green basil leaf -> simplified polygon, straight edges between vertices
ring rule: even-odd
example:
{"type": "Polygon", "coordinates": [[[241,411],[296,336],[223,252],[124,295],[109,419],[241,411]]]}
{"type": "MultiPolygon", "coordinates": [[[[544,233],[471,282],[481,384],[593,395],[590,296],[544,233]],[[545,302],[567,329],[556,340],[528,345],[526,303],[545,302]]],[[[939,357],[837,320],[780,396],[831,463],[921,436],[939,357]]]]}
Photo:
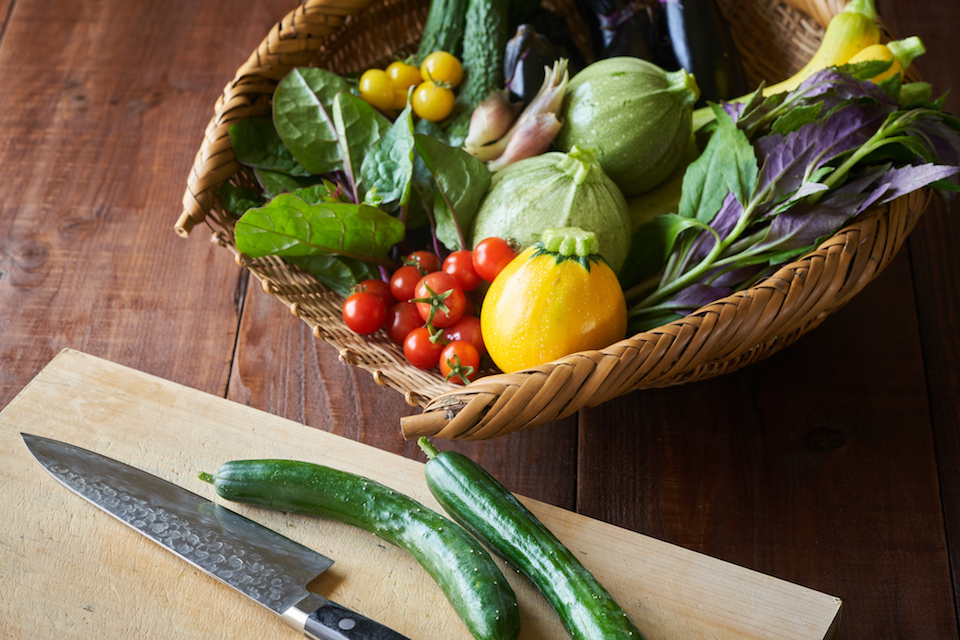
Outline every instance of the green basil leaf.
{"type": "Polygon", "coordinates": [[[376,187],[378,195],[383,198],[382,206],[389,208],[391,205],[402,206],[408,202],[414,169],[414,134],[412,113],[409,104],[401,113],[384,136],[373,145],[364,158],[361,168],[362,184],[369,188],[376,187]]]}
{"type": "Polygon", "coordinates": [[[383,264],[388,263],[387,254],[391,247],[404,237],[404,225],[388,214],[373,207],[348,203],[328,203],[310,204],[292,194],[281,194],[264,207],[249,210],[237,223],[235,229],[237,251],[251,257],[274,255],[284,257],[309,255],[319,253],[333,253],[383,264]]]}
{"type": "Polygon", "coordinates": [[[349,90],[349,85],[344,79],[329,71],[312,68],[293,69],[280,81],[274,93],[273,108],[276,131],[295,159],[312,174],[324,174],[342,167],[341,151],[332,113],[333,103],[337,94],[349,90]]]}
{"type": "Polygon", "coordinates": [[[263,118],[248,118],[229,127],[229,135],[234,154],[239,162],[248,166],[284,172],[296,176],[307,176],[311,173],[296,161],[279,136],[272,120],[263,118]]]}
{"type": "Polygon", "coordinates": [[[700,157],[689,166],[684,177],[679,212],[682,217],[695,218],[709,225],[720,209],[728,192],[733,192],[738,201],[745,206],[751,196],[756,185],[759,170],[754,150],[746,136],[719,105],[712,105],[716,117],[717,127],[700,157]]]}
{"type": "Polygon", "coordinates": [[[451,251],[466,249],[465,232],[469,230],[480,203],[491,183],[491,175],[485,164],[459,147],[450,147],[432,137],[416,134],[415,139],[416,149],[433,178],[438,188],[433,204],[437,238],[451,251]]]}
{"type": "Polygon", "coordinates": [[[771,128],[774,133],[785,135],[794,131],[807,124],[814,122],[820,114],[822,103],[819,102],[808,105],[802,105],[794,108],[775,120],[771,128]]]}
{"type": "Polygon", "coordinates": [[[339,141],[340,150],[344,170],[347,174],[349,183],[353,185],[357,201],[361,200],[359,184],[363,159],[368,151],[391,127],[391,122],[372,106],[362,99],[347,92],[336,94],[333,105],[333,117],[336,131],[339,141]]]}

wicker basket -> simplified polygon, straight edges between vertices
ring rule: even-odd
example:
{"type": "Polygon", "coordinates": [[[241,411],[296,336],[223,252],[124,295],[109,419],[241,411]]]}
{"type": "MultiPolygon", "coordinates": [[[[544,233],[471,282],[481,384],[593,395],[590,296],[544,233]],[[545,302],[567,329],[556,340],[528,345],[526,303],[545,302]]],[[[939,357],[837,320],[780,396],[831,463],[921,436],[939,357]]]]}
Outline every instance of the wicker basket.
{"type": "MultiPolygon", "coordinates": [[[[386,336],[359,337],[344,326],[340,311],[342,299],[311,277],[278,258],[248,259],[233,247],[233,217],[223,211],[215,192],[225,181],[249,185],[251,179],[233,157],[227,127],[241,119],[269,114],[274,86],[293,66],[319,66],[339,72],[358,71],[414,51],[427,10],[428,0],[306,0],[274,27],[219,97],[189,178],[177,232],[184,237],[201,221],[213,230],[215,241],[232,252],[238,262],[257,277],[265,290],[284,303],[321,338],[338,348],[343,361],[369,370],[377,382],[403,392],[408,403],[424,410],[401,421],[405,438],[427,435],[445,438],[486,439],[552,421],[634,390],[675,385],[734,371],[789,345],[845,304],[891,261],[929,201],[930,191],[917,192],[871,211],[824,242],[817,249],[753,287],[703,307],[686,318],[625,339],[602,350],[577,353],[538,367],[509,374],[489,372],[465,388],[449,385],[438,373],[414,369],[386,336]]],[[[841,0],[739,0],[720,0],[752,84],[783,78],[800,68],[818,46],[826,22],[844,5],[841,0]]],[[[544,4],[567,18],[578,32],[572,0],[549,0],[544,4]]]]}

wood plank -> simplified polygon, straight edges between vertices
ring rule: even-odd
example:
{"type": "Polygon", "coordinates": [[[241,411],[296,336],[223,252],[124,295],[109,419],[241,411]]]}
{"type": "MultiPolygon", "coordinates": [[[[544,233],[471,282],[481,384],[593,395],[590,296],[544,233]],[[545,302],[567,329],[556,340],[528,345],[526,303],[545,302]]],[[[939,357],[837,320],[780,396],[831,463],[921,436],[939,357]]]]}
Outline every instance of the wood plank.
{"type": "MultiPolygon", "coordinates": [[[[955,611],[960,615],[960,476],[960,377],[960,339],[956,330],[960,322],[960,286],[957,276],[960,271],[960,206],[955,201],[950,208],[937,199],[933,203],[908,241],[912,266],[930,407],[929,411],[934,433],[940,494],[950,552],[955,611]]],[[[881,0],[877,3],[882,16],[897,27],[897,33],[921,36],[928,52],[916,61],[916,67],[922,78],[932,84],[935,96],[949,91],[945,110],[960,115],[960,75],[956,63],[956,25],[960,23],[960,3],[952,2],[937,3],[917,11],[900,3],[881,0]]]]}
{"type": "Polygon", "coordinates": [[[688,548],[841,596],[846,604],[837,637],[866,638],[956,638],[946,544],[937,488],[936,462],[928,415],[907,255],[901,256],[845,308],[784,352],[737,373],[701,383],[631,395],[582,413],[579,512],[688,548]]]}
{"type": "Polygon", "coordinates": [[[189,170],[214,104],[225,82],[265,34],[270,24],[290,9],[288,0],[250,4],[233,1],[145,3],[23,0],[11,12],[0,45],[0,130],[4,131],[0,162],[4,169],[4,197],[0,205],[0,308],[22,313],[5,313],[0,331],[0,407],[63,347],[72,346],[218,393],[226,389],[230,354],[238,322],[235,294],[239,268],[205,243],[209,237],[201,228],[189,242],[177,237],[172,230],[189,170]]]}
{"type": "MultiPolygon", "coordinates": [[[[229,459],[257,456],[311,460],[381,481],[435,509],[439,508],[426,488],[420,463],[78,352],[64,350],[0,414],[0,443],[9,454],[0,461],[0,516],[7,525],[0,531],[0,562],[7,586],[0,594],[5,629],[14,637],[72,635],[103,638],[150,637],[205,638],[242,633],[256,637],[285,633],[282,625],[271,615],[65,490],[34,461],[20,440],[19,431],[55,438],[106,454],[212,498],[214,490],[195,476],[229,459]]],[[[526,498],[529,507],[574,551],[638,623],[648,640],[680,637],[813,639],[828,635],[841,605],[835,598],[526,498]]],[[[452,640],[470,637],[429,577],[410,556],[369,534],[339,523],[236,505],[230,507],[337,560],[332,571],[316,583],[320,591],[414,638],[452,640]]],[[[522,640],[560,638],[566,634],[544,600],[517,573],[505,571],[518,596],[523,619],[522,640]]]]}

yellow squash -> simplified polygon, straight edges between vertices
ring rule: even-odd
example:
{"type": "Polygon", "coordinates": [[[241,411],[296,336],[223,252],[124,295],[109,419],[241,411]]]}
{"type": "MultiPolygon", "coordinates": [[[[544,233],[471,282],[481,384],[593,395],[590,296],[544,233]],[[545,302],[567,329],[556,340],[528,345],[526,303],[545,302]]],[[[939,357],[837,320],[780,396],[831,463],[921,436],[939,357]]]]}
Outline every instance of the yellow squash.
{"type": "Polygon", "coordinates": [[[915,36],[883,44],[872,45],[862,50],[849,60],[847,64],[852,64],[876,60],[881,61],[892,61],[891,67],[884,72],[872,78],[872,82],[879,82],[907,69],[916,57],[925,53],[925,48],[920,38],[915,36]]]}
{"type": "Polygon", "coordinates": [[[819,48],[803,68],[793,76],[777,84],[764,88],[763,92],[764,96],[792,91],[798,87],[805,79],[818,71],[831,67],[843,65],[863,49],[880,42],[880,30],[876,20],[876,11],[872,0],[852,0],[837,14],[830,20],[819,48]]]}
{"type": "Polygon", "coordinates": [[[617,277],[598,253],[599,246],[595,234],[575,228],[544,230],[541,242],[526,249],[498,275],[485,296],[481,312],[481,329],[490,357],[502,371],[511,372],[543,364],[575,352],[603,348],[625,337],[627,322],[626,303],[617,277]]]}

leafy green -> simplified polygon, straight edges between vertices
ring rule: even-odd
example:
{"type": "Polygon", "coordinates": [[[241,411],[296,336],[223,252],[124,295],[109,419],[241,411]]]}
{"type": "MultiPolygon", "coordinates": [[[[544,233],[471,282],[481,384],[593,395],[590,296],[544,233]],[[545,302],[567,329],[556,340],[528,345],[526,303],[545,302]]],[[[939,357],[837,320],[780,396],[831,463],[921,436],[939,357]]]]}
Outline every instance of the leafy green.
{"type": "Polygon", "coordinates": [[[378,193],[383,200],[381,205],[388,209],[391,205],[402,206],[408,202],[414,168],[414,133],[411,107],[408,105],[397,118],[392,126],[383,137],[373,144],[363,159],[361,167],[362,184],[375,185],[378,193]]]}
{"type": "Polygon", "coordinates": [[[284,259],[313,276],[318,280],[343,297],[348,296],[351,292],[352,287],[363,280],[376,278],[380,277],[376,267],[367,262],[351,258],[347,258],[332,254],[314,254],[303,256],[289,256],[284,259]]]}
{"type": "Polygon", "coordinates": [[[373,107],[360,98],[349,93],[343,92],[335,96],[333,107],[333,116],[341,159],[347,182],[352,188],[355,201],[361,201],[359,186],[362,163],[367,152],[391,127],[391,123],[373,107]]]}
{"type": "Polygon", "coordinates": [[[334,253],[342,256],[356,258],[380,264],[390,264],[387,255],[390,248],[403,238],[404,228],[399,221],[376,208],[361,204],[345,203],[330,203],[310,204],[292,194],[280,194],[264,207],[249,210],[236,224],[235,233],[237,250],[250,257],[269,255],[287,256],[305,256],[321,253],[334,253]]]}
{"type": "Polygon", "coordinates": [[[324,174],[344,167],[336,127],[333,117],[333,104],[337,94],[350,91],[349,83],[330,71],[312,68],[298,68],[293,70],[279,82],[274,94],[273,105],[273,116],[277,132],[292,155],[311,174],[324,174]]]}
{"type": "Polygon", "coordinates": [[[271,120],[263,118],[248,118],[230,126],[228,131],[234,154],[239,162],[248,166],[282,172],[295,176],[307,176],[311,173],[299,164],[284,144],[271,120]]]}
{"type": "Polygon", "coordinates": [[[945,185],[944,197],[954,190],[960,170],[960,120],[939,110],[942,102],[931,102],[911,86],[910,106],[903,107],[899,80],[877,85],[831,68],[811,76],[794,93],[762,99],[757,94],[746,104],[713,105],[716,124],[701,157],[689,166],[683,182],[678,214],[664,215],[638,230],[628,265],[621,273],[630,307],[631,328],[650,328],[670,313],[688,313],[711,300],[751,285],[779,264],[808,252],[863,211],[924,187],[945,185]],[[679,220],[698,220],[684,228],[679,220]]]}
{"type": "Polygon", "coordinates": [[[224,208],[239,217],[249,209],[261,206],[265,203],[264,197],[249,188],[239,187],[229,183],[225,183],[217,190],[223,204],[224,208]]]}
{"type": "Polygon", "coordinates": [[[432,137],[418,134],[415,137],[416,149],[433,178],[438,188],[432,203],[437,237],[450,251],[467,248],[464,230],[469,229],[480,203],[490,186],[492,176],[484,163],[460,148],[448,146],[432,137]]]}

